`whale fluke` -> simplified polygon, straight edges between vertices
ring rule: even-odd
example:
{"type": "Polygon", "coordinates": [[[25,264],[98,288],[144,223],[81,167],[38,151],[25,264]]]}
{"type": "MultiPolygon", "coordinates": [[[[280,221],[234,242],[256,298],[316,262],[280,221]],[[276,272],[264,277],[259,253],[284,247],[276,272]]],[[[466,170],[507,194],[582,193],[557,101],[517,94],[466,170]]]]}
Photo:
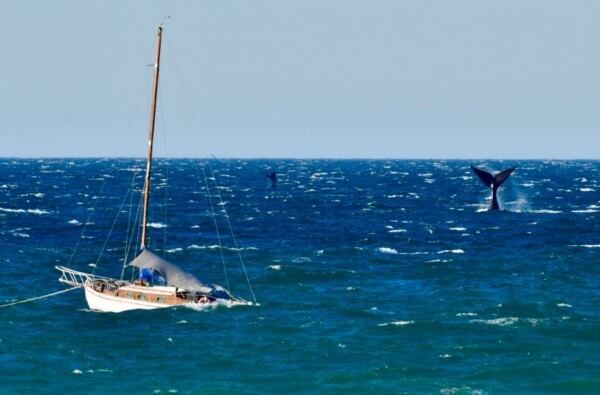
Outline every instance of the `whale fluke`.
{"type": "Polygon", "coordinates": [[[273,188],[275,188],[277,183],[277,175],[275,171],[270,172],[272,173],[266,175],[267,178],[270,179],[271,183],[272,183],[271,186],[273,188]]]}
{"type": "Polygon", "coordinates": [[[497,190],[509,177],[516,167],[509,168],[499,173],[494,176],[490,173],[481,169],[471,166],[472,169],[485,185],[492,189],[492,201],[490,206],[490,210],[498,210],[500,209],[497,198],[497,190]]]}

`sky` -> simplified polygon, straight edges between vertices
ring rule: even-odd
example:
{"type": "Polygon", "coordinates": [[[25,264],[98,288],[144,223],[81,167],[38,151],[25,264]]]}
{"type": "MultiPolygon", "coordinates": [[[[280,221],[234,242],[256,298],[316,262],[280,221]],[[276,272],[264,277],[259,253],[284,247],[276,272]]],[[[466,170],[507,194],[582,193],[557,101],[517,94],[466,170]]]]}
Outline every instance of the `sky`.
{"type": "Polygon", "coordinates": [[[156,155],[172,157],[317,158],[494,158],[520,159],[600,158],[600,1],[471,1],[331,0],[63,1],[0,0],[0,157],[110,157],[145,156],[151,76],[157,24],[166,21],[161,73],[156,155]]]}

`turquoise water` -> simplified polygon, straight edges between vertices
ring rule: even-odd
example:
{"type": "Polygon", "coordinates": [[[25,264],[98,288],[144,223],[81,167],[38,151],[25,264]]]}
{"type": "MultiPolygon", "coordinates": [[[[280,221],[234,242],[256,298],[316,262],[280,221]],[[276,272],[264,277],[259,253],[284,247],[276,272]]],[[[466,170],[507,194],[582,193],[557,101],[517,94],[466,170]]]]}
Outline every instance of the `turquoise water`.
{"type": "MultiPolygon", "coordinates": [[[[230,160],[212,161],[210,171],[216,178],[260,306],[227,308],[198,311],[186,308],[107,314],[89,312],[81,290],[36,302],[0,309],[0,394],[75,393],[80,394],[329,393],[451,394],[544,393],[590,394],[600,392],[600,162],[523,161],[519,162],[230,160]],[[502,212],[483,212],[489,192],[471,172],[469,164],[484,165],[494,170],[519,165],[500,193],[502,212]],[[279,174],[279,184],[273,190],[264,174],[273,169],[279,174]]],[[[138,198],[125,195],[133,178],[139,188],[143,163],[131,160],[0,160],[0,240],[2,247],[1,303],[61,290],[53,265],[61,264],[88,271],[90,262],[98,262],[97,275],[120,275],[131,203],[135,214],[138,198]]],[[[151,237],[152,248],[208,282],[226,283],[199,160],[158,160],[154,186],[151,237]]],[[[232,293],[251,298],[221,211],[217,212],[232,293]]]]}

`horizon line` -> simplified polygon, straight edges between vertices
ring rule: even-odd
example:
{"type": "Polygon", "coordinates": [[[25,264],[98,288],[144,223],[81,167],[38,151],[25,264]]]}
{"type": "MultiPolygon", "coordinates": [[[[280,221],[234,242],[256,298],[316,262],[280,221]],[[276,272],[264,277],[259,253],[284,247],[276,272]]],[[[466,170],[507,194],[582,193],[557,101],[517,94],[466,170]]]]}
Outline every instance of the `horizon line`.
{"type": "MultiPolygon", "coordinates": [[[[550,157],[512,158],[508,157],[504,158],[498,157],[467,157],[463,158],[457,157],[358,157],[308,157],[297,156],[281,157],[272,156],[257,157],[235,156],[219,157],[213,155],[209,156],[154,156],[154,159],[202,160],[208,160],[212,159],[217,160],[372,160],[391,161],[398,160],[409,161],[432,160],[461,161],[531,161],[600,161],[600,157],[595,158],[577,157],[550,157]]],[[[68,159],[72,160],[93,159],[118,159],[141,160],[146,160],[146,157],[138,156],[67,156],[0,156],[0,160],[35,160],[68,159]]]]}

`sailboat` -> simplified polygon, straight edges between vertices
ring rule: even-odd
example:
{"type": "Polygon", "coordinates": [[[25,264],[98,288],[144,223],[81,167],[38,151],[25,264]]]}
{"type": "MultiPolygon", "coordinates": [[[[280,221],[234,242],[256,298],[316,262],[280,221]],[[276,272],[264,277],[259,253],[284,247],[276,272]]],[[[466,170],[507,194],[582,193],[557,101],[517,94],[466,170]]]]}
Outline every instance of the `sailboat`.
{"type": "Polygon", "coordinates": [[[160,257],[149,249],[148,222],[151,188],[154,136],[156,119],[163,25],[158,28],[149,129],[148,138],[148,146],[143,196],[143,210],[140,249],[136,257],[126,265],[139,274],[138,278],[134,281],[106,277],[79,271],[63,266],[54,266],[60,273],[59,282],[84,289],[86,300],[91,310],[102,312],[120,312],[138,309],[155,309],[186,305],[192,306],[252,304],[253,303],[233,296],[223,287],[202,282],[194,275],[185,271],[176,265],[160,257]]]}

